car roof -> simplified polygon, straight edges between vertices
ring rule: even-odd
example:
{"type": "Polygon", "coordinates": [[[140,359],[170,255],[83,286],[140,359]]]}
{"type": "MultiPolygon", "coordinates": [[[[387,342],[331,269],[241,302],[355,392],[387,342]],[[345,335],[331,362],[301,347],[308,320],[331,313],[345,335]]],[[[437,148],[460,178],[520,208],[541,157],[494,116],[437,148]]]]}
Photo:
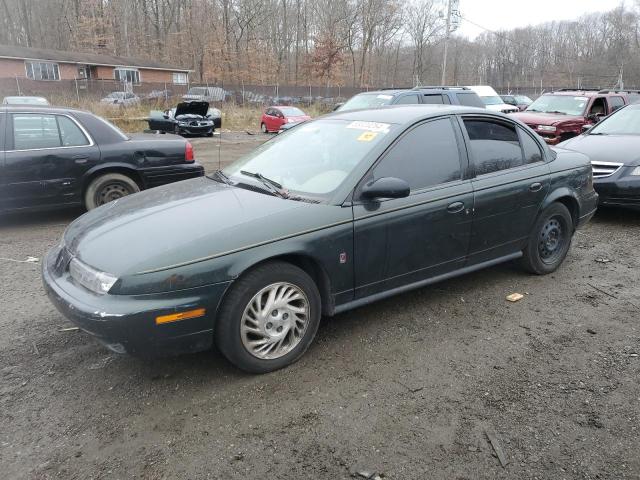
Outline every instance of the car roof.
{"type": "Polygon", "coordinates": [[[478,114],[509,118],[501,114],[478,108],[450,105],[438,105],[425,104],[421,105],[396,105],[386,106],[370,109],[360,109],[344,111],[338,111],[326,116],[328,118],[352,121],[363,121],[381,123],[388,123],[401,125],[406,124],[411,124],[424,119],[447,114],[478,114]]]}
{"type": "Polygon", "coordinates": [[[0,110],[9,113],[15,112],[24,113],[28,111],[27,113],[51,113],[49,114],[58,113],[91,113],[86,111],[77,109],[63,107],[39,105],[25,104],[21,105],[0,105],[0,110]]]}

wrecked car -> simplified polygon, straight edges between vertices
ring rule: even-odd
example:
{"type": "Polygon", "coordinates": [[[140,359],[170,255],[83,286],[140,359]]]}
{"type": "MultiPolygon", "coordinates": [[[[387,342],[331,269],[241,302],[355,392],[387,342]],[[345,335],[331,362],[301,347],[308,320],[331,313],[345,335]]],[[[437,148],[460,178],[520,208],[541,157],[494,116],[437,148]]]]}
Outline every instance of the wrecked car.
{"type": "Polygon", "coordinates": [[[201,135],[212,136],[215,129],[221,127],[221,113],[219,109],[209,107],[209,103],[204,101],[192,101],[190,102],[181,102],[174,108],[163,111],[151,111],[148,120],[149,129],[165,133],[172,133],[180,135],[201,135]]]}

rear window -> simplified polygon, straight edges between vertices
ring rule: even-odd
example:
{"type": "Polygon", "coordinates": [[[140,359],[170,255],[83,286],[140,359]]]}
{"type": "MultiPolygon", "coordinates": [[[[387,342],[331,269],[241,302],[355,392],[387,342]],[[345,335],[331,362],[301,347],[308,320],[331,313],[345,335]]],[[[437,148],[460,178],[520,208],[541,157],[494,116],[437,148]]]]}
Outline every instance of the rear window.
{"type": "Polygon", "coordinates": [[[458,100],[460,105],[481,108],[485,108],[484,104],[477,94],[470,92],[466,93],[456,93],[458,100]]]}

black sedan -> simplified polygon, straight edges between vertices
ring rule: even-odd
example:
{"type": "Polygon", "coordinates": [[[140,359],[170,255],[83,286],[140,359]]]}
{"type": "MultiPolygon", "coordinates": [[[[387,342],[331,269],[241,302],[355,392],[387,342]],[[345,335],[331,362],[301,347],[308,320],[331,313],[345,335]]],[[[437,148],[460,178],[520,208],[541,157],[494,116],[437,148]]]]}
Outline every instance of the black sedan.
{"type": "Polygon", "coordinates": [[[568,252],[573,232],[592,217],[597,205],[588,157],[571,151],[553,152],[527,126],[500,114],[453,106],[401,106],[332,114],[304,124],[272,139],[245,157],[210,176],[144,192],[89,212],[70,225],[58,246],[49,252],[43,266],[44,283],[52,303],[68,318],[114,351],[146,356],[203,350],[215,343],[231,362],[249,372],[268,372],[296,361],[312,343],[322,315],[330,316],[408,290],[510,260],[519,259],[527,270],[544,275],[558,269],[568,252]]]}
{"type": "Polygon", "coordinates": [[[624,207],[640,211],[640,105],[634,104],[622,108],[603,120],[583,134],[561,143],[559,147],[583,153],[590,157],[593,168],[594,187],[600,196],[600,204],[607,206],[624,207]]]}
{"type": "Polygon", "coordinates": [[[90,209],[144,189],[204,175],[203,167],[195,163],[192,146],[181,137],[150,135],[127,135],[103,119],[88,112],[60,108],[25,105],[21,106],[4,106],[0,108],[0,211],[50,208],[64,206],[82,205],[90,209]]]}
{"type": "Polygon", "coordinates": [[[189,135],[212,136],[216,128],[221,128],[221,114],[219,110],[214,108],[210,108],[209,103],[205,101],[180,102],[175,108],[169,109],[163,112],[159,111],[151,111],[148,120],[149,129],[165,133],[173,133],[181,135],[189,135]]]}

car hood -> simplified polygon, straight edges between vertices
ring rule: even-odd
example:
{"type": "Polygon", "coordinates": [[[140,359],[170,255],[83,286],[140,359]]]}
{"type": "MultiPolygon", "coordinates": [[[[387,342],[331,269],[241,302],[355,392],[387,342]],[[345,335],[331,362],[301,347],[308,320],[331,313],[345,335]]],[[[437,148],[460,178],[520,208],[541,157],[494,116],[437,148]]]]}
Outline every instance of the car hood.
{"type": "Polygon", "coordinates": [[[64,242],[71,253],[90,266],[119,277],[194,262],[260,245],[281,238],[311,231],[345,220],[346,211],[338,206],[305,203],[281,198],[217,182],[206,177],[195,179],[155,188],[122,198],[86,213],[71,224],[65,233],[64,242]]]}
{"type": "Polygon", "coordinates": [[[623,163],[628,166],[640,166],[640,136],[630,135],[587,135],[578,136],[561,143],[559,146],[565,149],[579,152],[588,156],[591,161],[623,163]]]}
{"type": "Polygon", "coordinates": [[[286,117],[288,122],[293,123],[297,123],[309,120],[311,119],[311,117],[307,115],[303,115],[305,116],[290,116],[286,117]]]}
{"type": "Polygon", "coordinates": [[[176,118],[181,115],[198,115],[202,117],[206,116],[209,109],[209,103],[204,101],[193,101],[191,102],[182,102],[177,105],[175,111],[174,115],[176,118]]]}
{"type": "Polygon", "coordinates": [[[584,118],[580,116],[576,116],[538,112],[531,112],[525,111],[512,115],[516,118],[529,125],[543,125],[554,126],[560,123],[571,122],[577,122],[584,123],[584,118]]]}

